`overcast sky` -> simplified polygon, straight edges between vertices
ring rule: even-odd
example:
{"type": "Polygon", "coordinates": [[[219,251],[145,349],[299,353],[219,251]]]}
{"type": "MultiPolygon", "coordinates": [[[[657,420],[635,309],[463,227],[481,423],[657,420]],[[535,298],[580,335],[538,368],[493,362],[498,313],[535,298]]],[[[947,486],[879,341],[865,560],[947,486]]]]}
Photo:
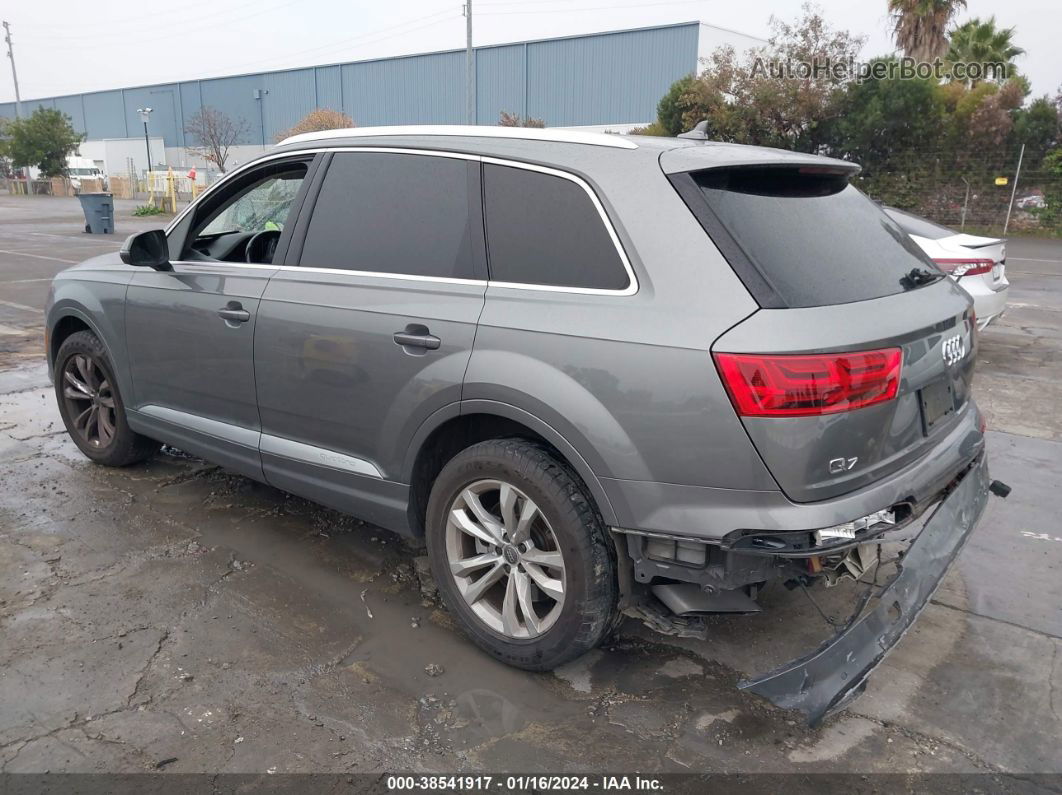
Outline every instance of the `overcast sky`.
{"type": "MultiPolygon", "coordinates": [[[[460,0],[197,0],[153,2],[142,0],[22,0],[0,4],[0,15],[11,24],[22,97],[28,99],[93,90],[463,47],[465,34],[460,0]]],[[[766,37],[771,15],[793,20],[801,11],[796,0],[518,0],[473,0],[476,45],[696,20],[766,37]]],[[[1062,48],[1057,40],[1062,27],[1062,4],[1057,0],[970,0],[962,18],[996,15],[999,25],[1017,27],[1015,41],[1028,52],[1016,62],[1032,83],[1034,95],[1055,94],[1062,82],[1062,48]]],[[[822,0],[818,4],[831,24],[867,37],[864,58],[892,51],[885,0],[822,0]]],[[[8,62],[0,62],[0,102],[15,99],[8,62]]]]}

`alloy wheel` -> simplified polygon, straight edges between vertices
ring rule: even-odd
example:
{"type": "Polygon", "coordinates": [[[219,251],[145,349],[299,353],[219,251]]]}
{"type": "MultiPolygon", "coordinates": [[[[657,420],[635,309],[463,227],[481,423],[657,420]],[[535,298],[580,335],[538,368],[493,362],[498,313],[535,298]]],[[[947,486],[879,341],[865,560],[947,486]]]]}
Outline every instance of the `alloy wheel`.
{"type": "Polygon", "coordinates": [[[533,638],[547,631],[559,617],[565,599],[565,574],[563,554],[551,527],[538,506],[524,493],[509,483],[492,479],[477,481],[467,486],[455,497],[447,513],[445,547],[450,571],[459,592],[474,614],[489,628],[507,637],[521,639],[533,638]]]}
{"type": "Polygon", "coordinates": [[[81,353],[70,356],[62,371],[64,402],[74,431],[84,443],[92,447],[103,448],[110,444],[116,433],[116,415],[114,393],[105,371],[93,357],[81,353]]]}

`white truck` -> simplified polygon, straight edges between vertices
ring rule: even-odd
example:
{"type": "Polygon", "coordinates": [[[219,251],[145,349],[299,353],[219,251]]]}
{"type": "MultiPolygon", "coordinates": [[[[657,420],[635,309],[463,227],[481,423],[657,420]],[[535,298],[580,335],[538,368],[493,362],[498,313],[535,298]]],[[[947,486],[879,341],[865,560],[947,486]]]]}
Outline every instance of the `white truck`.
{"type": "Polygon", "coordinates": [[[67,158],[67,174],[75,191],[80,192],[83,180],[99,180],[99,190],[103,191],[107,190],[107,178],[103,171],[90,159],[72,155],[67,158]]]}

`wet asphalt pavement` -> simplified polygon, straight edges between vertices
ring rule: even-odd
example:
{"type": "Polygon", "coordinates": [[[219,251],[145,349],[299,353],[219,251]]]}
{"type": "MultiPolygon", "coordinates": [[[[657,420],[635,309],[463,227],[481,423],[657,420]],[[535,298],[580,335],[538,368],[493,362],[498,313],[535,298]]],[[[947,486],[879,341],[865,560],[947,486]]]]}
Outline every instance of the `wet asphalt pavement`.
{"type": "MultiPolygon", "coordinates": [[[[816,731],[792,715],[734,689],[739,679],[815,645],[825,629],[802,595],[777,588],[763,596],[770,607],[758,616],[713,618],[707,642],[663,637],[628,619],[616,641],[551,674],[529,674],[495,663],[463,639],[444,611],[426,597],[414,566],[420,551],[388,533],[167,448],[150,463],[121,471],[92,466],[65,437],[42,361],[41,314],[51,275],[82,258],[117,248],[125,234],[157,225],[128,215],[132,203],[119,203],[118,236],[84,236],[76,200],[0,196],[0,771],[361,772],[417,771],[978,772],[1062,772],[1062,371],[1062,241],[1015,239],[1009,243],[1010,311],[982,334],[975,392],[988,417],[992,475],[1015,487],[1006,503],[994,498],[972,540],[911,632],[871,679],[867,693],[816,731]]],[[[841,609],[856,593],[841,585],[824,597],[826,610],[841,609]]]]}

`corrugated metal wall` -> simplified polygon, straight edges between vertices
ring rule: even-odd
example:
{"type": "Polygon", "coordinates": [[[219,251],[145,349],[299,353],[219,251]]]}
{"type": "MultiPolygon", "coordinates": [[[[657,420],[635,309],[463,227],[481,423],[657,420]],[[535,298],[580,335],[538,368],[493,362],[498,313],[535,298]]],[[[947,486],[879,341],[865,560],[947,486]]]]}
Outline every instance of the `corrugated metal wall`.
{"type": "MultiPolygon", "coordinates": [[[[70,116],[74,126],[91,140],[140,136],[144,132],[136,109],[151,106],[150,135],[164,137],[167,147],[186,145],[184,126],[204,104],[246,123],[245,144],[268,144],[316,106],[343,110],[361,125],[465,122],[465,53],[461,50],[98,92],[22,101],[25,114],[40,106],[57,108],[70,116]]],[[[502,110],[543,119],[550,127],[645,122],[655,118],[656,103],[673,81],[697,69],[698,22],[677,25],[477,48],[475,52],[477,122],[495,125],[502,110]]],[[[14,103],[0,103],[0,117],[15,117],[14,103]]]]}

